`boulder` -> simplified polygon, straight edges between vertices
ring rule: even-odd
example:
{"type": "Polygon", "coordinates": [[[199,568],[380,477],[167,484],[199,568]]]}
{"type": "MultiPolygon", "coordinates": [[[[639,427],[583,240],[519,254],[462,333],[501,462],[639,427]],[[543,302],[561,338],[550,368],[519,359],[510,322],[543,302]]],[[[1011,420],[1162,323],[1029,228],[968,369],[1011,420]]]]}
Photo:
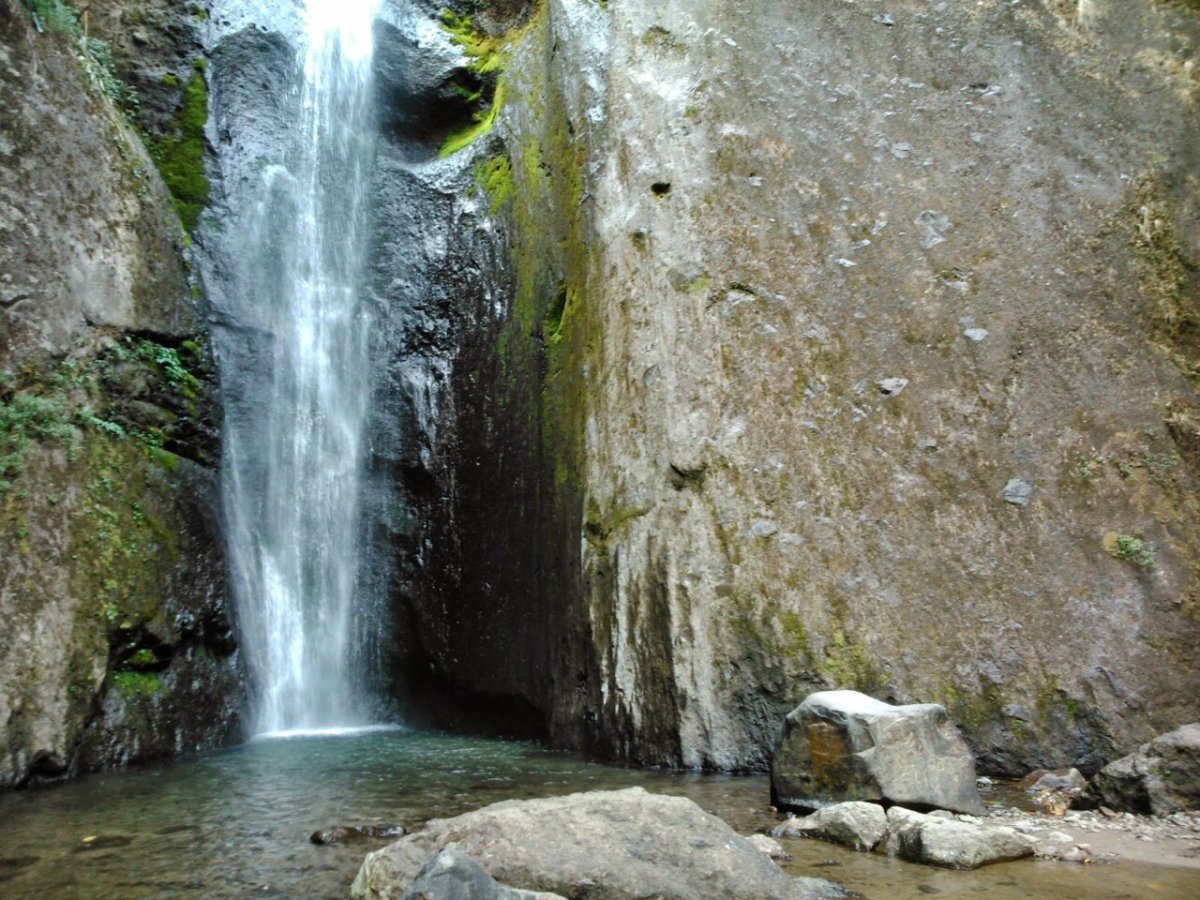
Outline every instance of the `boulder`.
{"type": "Polygon", "coordinates": [[[429,859],[409,888],[400,896],[400,900],[563,900],[562,895],[516,889],[497,883],[468,855],[451,844],[429,859]]]}
{"type": "Polygon", "coordinates": [[[927,815],[899,807],[891,807],[887,813],[889,833],[879,848],[883,852],[910,862],[960,869],[973,869],[991,863],[1033,856],[1035,841],[1009,827],[980,825],[951,818],[927,815]]]}
{"type": "Polygon", "coordinates": [[[1115,810],[1146,814],[1165,815],[1173,812],[1200,809],[1200,723],[1192,723],[1160,736],[1130,754],[1107,765],[1089,783],[1079,805],[1090,806],[1103,805],[1115,810]]]}
{"type": "Polygon", "coordinates": [[[352,885],[352,897],[376,899],[401,895],[417,878],[428,858],[453,842],[498,882],[529,890],[552,891],[570,899],[619,900],[648,897],[673,898],[815,898],[844,896],[840,888],[824,880],[789,877],[756,846],[688,799],[651,794],[638,787],[619,791],[583,793],[537,800],[501,802],[451,819],[431,819],[425,829],[367,856],[352,885]]]}
{"type": "Polygon", "coordinates": [[[976,783],[973,756],[941,705],[929,704],[894,706],[851,690],[815,692],[788,715],[771,762],[772,799],[776,807],[808,811],[851,800],[893,803],[920,809],[941,808],[980,815],[984,811],[976,783]]]}
{"type": "Polygon", "coordinates": [[[770,832],[776,837],[814,837],[845,845],[859,851],[870,851],[883,839],[888,829],[888,821],[884,810],[879,804],[860,801],[852,801],[825,807],[806,817],[787,820],[770,832]]]}
{"type": "Polygon", "coordinates": [[[1072,767],[1052,771],[1036,770],[1021,780],[1020,785],[1027,793],[1034,794],[1045,791],[1080,791],[1086,787],[1087,779],[1076,769],[1072,767]]]}

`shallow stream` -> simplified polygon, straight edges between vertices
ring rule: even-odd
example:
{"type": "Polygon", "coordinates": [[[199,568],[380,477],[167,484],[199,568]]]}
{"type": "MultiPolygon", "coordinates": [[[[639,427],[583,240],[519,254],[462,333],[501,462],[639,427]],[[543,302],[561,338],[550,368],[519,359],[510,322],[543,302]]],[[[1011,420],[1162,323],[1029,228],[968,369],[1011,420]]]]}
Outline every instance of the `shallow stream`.
{"type": "MultiPolygon", "coordinates": [[[[648,790],[688,796],[744,833],[770,828],[778,818],[769,812],[767,777],[684,774],[630,769],[589,763],[530,744],[393,730],[362,733],[268,739],[191,759],[82,778],[67,785],[0,795],[0,896],[7,898],[278,897],[344,897],[363,856],[386,840],[318,847],[308,841],[312,831],[337,825],[392,822],[414,829],[430,817],[455,815],[499,800],[641,785],[648,790]]],[[[1191,900],[1200,896],[1200,871],[1121,863],[1085,866],[1031,861],[997,865],[971,873],[937,870],[855,853],[817,841],[788,841],[790,872],[834,879],[868,898],[899,900],[931,896],[1006,898],[1157,898],[1191,900]]]]}

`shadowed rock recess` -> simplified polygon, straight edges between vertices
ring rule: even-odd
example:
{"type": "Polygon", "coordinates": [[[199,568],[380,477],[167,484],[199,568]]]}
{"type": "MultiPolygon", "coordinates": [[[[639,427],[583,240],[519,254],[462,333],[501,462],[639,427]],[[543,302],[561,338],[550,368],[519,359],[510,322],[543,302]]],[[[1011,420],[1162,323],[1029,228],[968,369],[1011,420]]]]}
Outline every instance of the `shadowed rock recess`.
{"type": "Polygon", "coordinates": [[[377,283],[399,335],[390,367],[402,519],[395,591],[408,626],[399,660],[411,686],[434,684],[510,706],[559,744],[645,763],[763,769],[783,715],[812,689],[855,688],[889,701],[944,704],[989,773],[1074,764],[1087,770],[1196,715],[1200,696],[1197,364],[1200,134],[1194,9],[1170,2],[889,3],[732,4],[710,0],[549,1],[477,15],[474,26],[494,38],[475,139],[434,160],[430,127],[404,138],[400,114],[381,154],[377,283]]]}
{"type": "MultiPolygon", "coordinates": [[[[129,121],[138,114],[130,82],[119,80],[111,48],[95,20],[87,44],[73,12],[61,3],[0,0],[0,623],[0,788],[227,743],[238,736],[239,679],[225,592],[225,568],[215,512],[217,440],[215,381],[203,320],[203,303],[187,263],[186,238],[170,194],[129,121]]],[[[156,131],[148,119],[149,141],[175,133],[177,123],[156,131]]],[[[133,82],[140,70],[122,71],[133,82]]]]}

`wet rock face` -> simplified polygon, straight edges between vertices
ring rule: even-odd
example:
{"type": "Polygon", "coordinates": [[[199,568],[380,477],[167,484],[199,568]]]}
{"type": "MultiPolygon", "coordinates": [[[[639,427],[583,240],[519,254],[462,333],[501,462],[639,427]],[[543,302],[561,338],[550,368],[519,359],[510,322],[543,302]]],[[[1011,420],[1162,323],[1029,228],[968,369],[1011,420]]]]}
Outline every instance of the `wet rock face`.
{"type": "Polygon", "coordinates": [[[226,743],[238,735],[239,677],[225,591],[225,569],[215,512],[218,414],[214,403],[215,371],[204,328],[202,298],[195,295],[183,253],[186,238],[145,149],[106,97],[62,32],[35,33],[26,5],[5,0],[0,5],[0,254],[6,300],[0,312],[0,618],[0,786],[12,786],[226,743]]]}
{"type": "MultiPolygon", "coordinates": [[[[510,60],[493,143],[471,150],[482,163],[503,152],[513,185],[492,216],[504,237],[489,302],[474,294],[450,370],[454,404],[440,406],[432,458],[445,460],[459,546],[452,603],[418,603],[436,669],[457,685],[528,698],[560,742],[637,760],[723,768],[764,767],[781,721],[797,697],[824,687],[855,688],[889,700],[934,699],[946,706],[989,772],[1075,764],[1088,771],[1153,734],[1195,717],[1198,689],[1196,393],[1189,376],[1196,305],[1197,135],[1194,11],[1153,3],[893,4],[885,21],[850,2],[748,7],[700,0],[599,5],[548,1],[510,60]]],[[[447,542],[436,542],[424,558],[446,560],[447,542]]]]}

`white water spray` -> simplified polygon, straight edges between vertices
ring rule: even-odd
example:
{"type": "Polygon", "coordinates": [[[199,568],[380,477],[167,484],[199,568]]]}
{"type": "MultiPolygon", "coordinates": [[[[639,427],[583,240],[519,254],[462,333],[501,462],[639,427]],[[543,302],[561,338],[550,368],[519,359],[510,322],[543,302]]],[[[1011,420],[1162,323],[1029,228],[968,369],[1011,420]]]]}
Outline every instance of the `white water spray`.
{"type": "Polygon", "coordinates": [[[252,681],[253,730],[259,733],[362,725],[368,714],[355,686],[361,682],[355,644],[362,490],[369,397],[369,317],[360,295],[367,230],[366,203],[373,153],[370,86],[372,23],[379,0],[307,0],[303,76],[294,131],[285,157],[263,169],[239,253],[241,302],[253,305],[253,317],[270,332],[270,361],[258,360],[264,383],[250,390],[240,415],[230,415],[225,432],[224,492],[242,647],[252,681]]]}

